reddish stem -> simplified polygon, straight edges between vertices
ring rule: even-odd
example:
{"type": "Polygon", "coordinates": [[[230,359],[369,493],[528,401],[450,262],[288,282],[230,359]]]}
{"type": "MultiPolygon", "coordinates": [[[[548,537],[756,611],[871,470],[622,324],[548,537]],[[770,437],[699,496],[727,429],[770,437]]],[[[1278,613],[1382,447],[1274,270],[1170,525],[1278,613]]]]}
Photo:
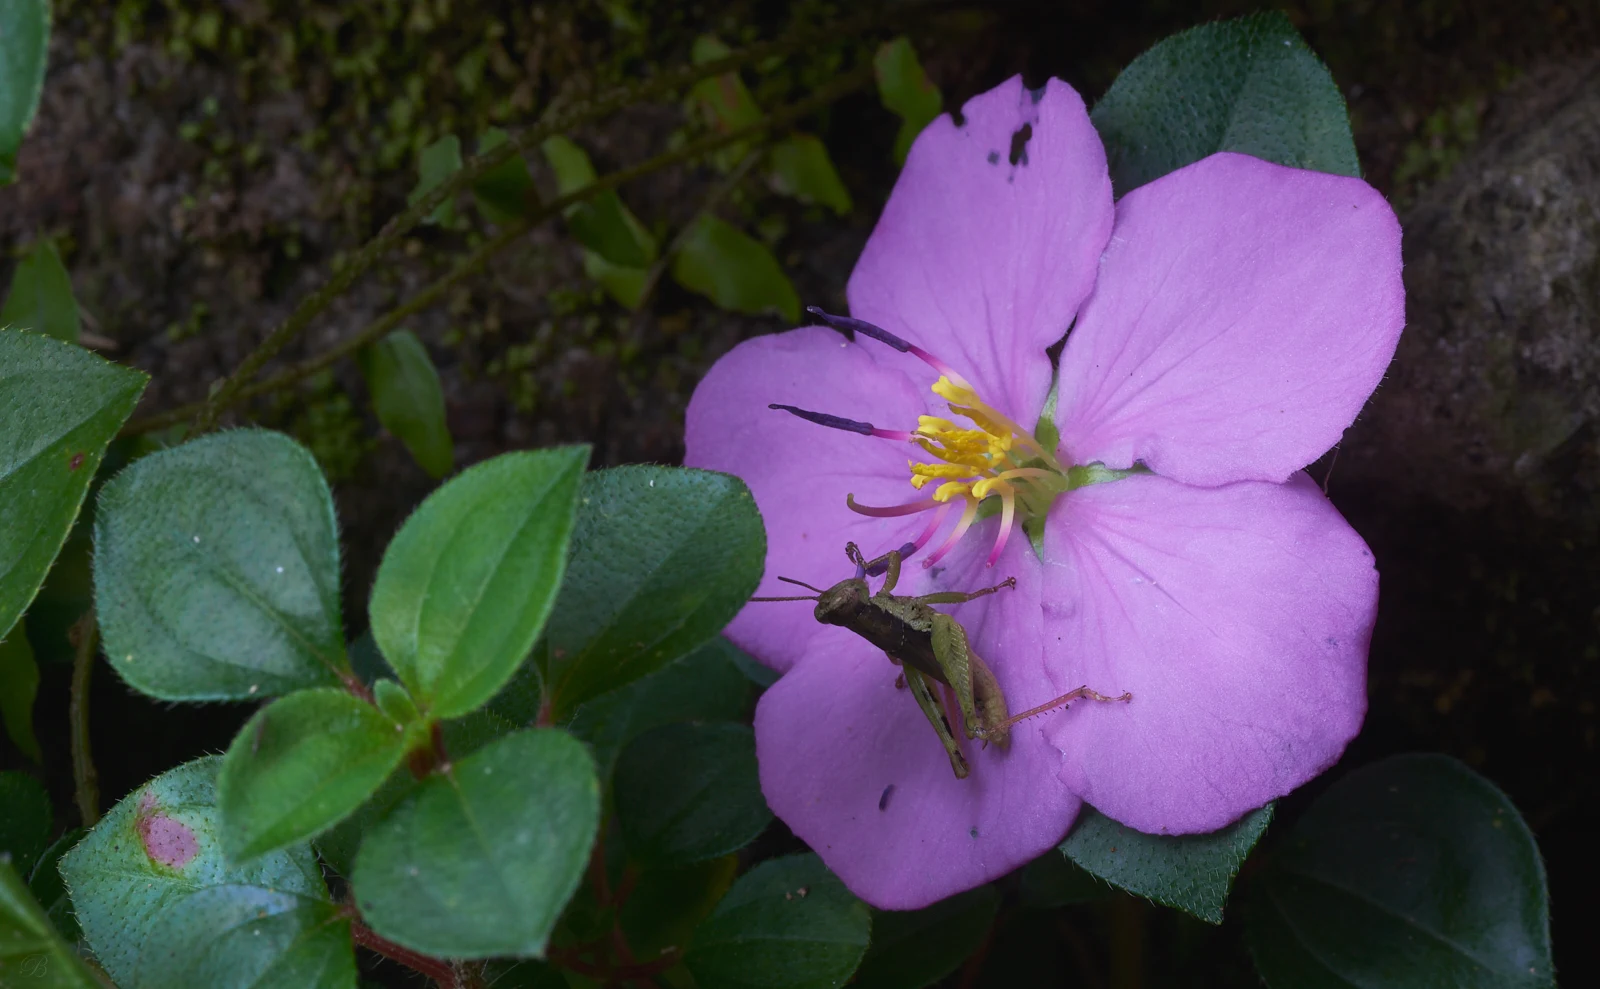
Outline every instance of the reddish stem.
{"type": "Polygon", "coordinates": [[[456,971],[448,962],[412,951],[377,934],[352,916],[351,928],[353,940],[356,944],[415,971],[431,979],[442,989],[457,989],[459,982],[456,971]]]}

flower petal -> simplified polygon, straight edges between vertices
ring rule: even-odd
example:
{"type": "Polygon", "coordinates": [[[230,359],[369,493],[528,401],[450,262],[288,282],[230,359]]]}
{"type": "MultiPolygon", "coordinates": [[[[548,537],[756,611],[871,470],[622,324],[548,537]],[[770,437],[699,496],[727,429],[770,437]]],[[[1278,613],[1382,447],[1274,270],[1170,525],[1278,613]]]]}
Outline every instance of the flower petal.
{"type": "Polygon", "coordinates": [[[1075,90],[1056,79],[1032,92],[1016,77],[965,103],[960,127],[947,114],[936,119],[920,135],[847,285],[851,315],[878,325],[930,351],[970,380],[986,400],[1030,428],[1044,402],[1053,372],[1044,351],[1063,336],[1093,283],[1098,258],[1112,229],[1113,207],[1103,147],[1075,90]]]}
{"type": "Polygon", "coordinates": [[[1128,704],[1080,704],[1050,725],[1050,738],[1064,753],[1061,780],[1088,803],[1128,826],[1150,833],[1210,832],[1302,784],[1333,764],[1360,727],[1365,710],[1365,660],[1376,611],[1378,582],[1369,549],[1303,472],[1282,485],[1242,482],[1218,488],[1196,488],[1150,474],[1081,489],[1065,497],[1047,526],[1045,607],[1058,657],[1053,671],[1062,690],[1085,684],[1104,693],[1132,692],[1128,704]]]}
{"type": "MultiPolygon", "coordinates": [[[[967,780],[956,780],[941,744],[910,693],[893,685],[899,670],[879,651],[844,628],[824,627],[801,660],[761,697],[755,720],[762,789],[771,808],[859,897],[882,909],[915,909],[997,877],[1030,861],[1060,842],[1081,803],[1057,778],[1061,757],[1045,738],[1042,718],[1015,727],[1008,751],[961,740],[971,771],[967,780]]],[[[1039,584],[1036,559],[1031,574],[1019,573],[1019,587],[957,607],[980,655],[989,658],[989,634],[1009,627],[1017,642],[1038,642],[1039,584]],[[1006,619],[1031,613],[1032,632],[1006,619]]],[[[990,662],[1012,707],[1037,703],[1053,690],[1041,667],[1019,654],[990,662]]],[[[994,583],[997,573],[1015,572],[1023,557],[1012,548],[983,582],[994,583]]],[[[971,542],[980,569],[988,547],[971,542]]],[[[921,567],[912,567],[906,576],[920,580],[921,567]]]]}
{"type": "Polygon", "coordinates": [[[1383,196],[1358,179],[1288,168],[1227,152],[1211,156],[1131,192],[1118,203],[1116,224],[1093,294],[1085,304],[1061,357],[1057,421],[1070,459],[1122,468],[1141,460],[1158,474],[1194,484],[1215,485],[1240,480],[1282,481],[1335,444],[1384,374],[1404,322],[1399,225],[1383,196]]]}
{"type": "MultiPolygon", "coordinates": [[[[896,429],[915,429],[918,415],[927,412],[929,396],[900,371],[875,362],[867,349],[879,345],[853,343],[830,328],[812,327],[746,340],[718,361],[697,387],[686,412],[685,465],[733,473],[746,481],[767,525],[768,539],[765,573],[758,596],[804,595],[805,590],[776,580],[780,574],[825,588],[853,573],[843,551],[847,541],[855,540],[866,554],[875,555],[912,540],[925,524],[925,517],[871,518],[850,511],[844,498],[852,492],[861,504],[892,505],[915,500],[919,496],[909,483],[907,461],[915,449],[908,444],[821,426],[767,406],[783,403],[896,429]]],[[[791,666],[820,628],[805,602],[752,602],[726,630],[730,639],[779,672],[791,666]]]]}

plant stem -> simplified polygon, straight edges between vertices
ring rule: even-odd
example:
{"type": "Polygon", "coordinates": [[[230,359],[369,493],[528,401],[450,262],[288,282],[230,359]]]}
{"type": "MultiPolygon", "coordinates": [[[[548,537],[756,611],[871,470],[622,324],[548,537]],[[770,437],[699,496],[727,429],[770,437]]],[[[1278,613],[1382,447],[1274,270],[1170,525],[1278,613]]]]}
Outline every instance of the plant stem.
{"type": "Polygon", "coordinates": [[[99,641],[99,630],[92,607],[73,627],[75,653],[69,700],[69,714],[72,759],[75,787],[75,797],[84,828],[93,827],[100,818],[99,805],[98,777],[92,758],[89,728],[89,691],[92,669],[99,641]]]}
{"type": "Polygon", "coordinates": [[[390,941],[373,931],[353,915],[351,921],[352,938],[355,943],[432,979],[440,989],[457,989],[459,982],[455,969],[446,961],[416,952],[390,941]]]}
{"type": "Polygon", "coordinates": [[[197,424],[201,430],[210,429],[221,411],[235,403],[244,388],[270,359],[307,328],[308,324],[440,204],[472,184],[495,166],[555,135],[626,107],[733,70],[751,62],[841,38],[846,38],[881,21],[901,16],[914,4],[905,4],[892,11],[877,10],[822,27],[794,32],[787,37],[750,46],[714,62],[667,71],[641,83],[617,88],[600,97],[555,114],[493,149],[468,158],[461,169],[393,218],[319,289],[300,303],[218,386],[203,405],[197,424]]]}
{"type": "Polygon", "coordinates": [[[790,124],[866,84],[872,78],[870,65],[837,77],[806,98],[782,108],[756,123],[724,133],[708,136],[625,169],[604,176],[589,185],[548,202],[528,216],[512,222],[490,240],[458,262],[451,271],[357,333],[326,351],[292,366],[264,381],[236,389],[224,402],[221,391],[208,402],[192,403],[127,423],[120,435],[135,435],[172,425],[195,415],[205,416],[207,408],[216,413],[225,407],[288,386],[327,367],[393,331],[406,318],[433,305],[462,280],[484,267],[491,257],[530,230],[570,206],[671,165],[705,155],[720,148],[790,124]]]}

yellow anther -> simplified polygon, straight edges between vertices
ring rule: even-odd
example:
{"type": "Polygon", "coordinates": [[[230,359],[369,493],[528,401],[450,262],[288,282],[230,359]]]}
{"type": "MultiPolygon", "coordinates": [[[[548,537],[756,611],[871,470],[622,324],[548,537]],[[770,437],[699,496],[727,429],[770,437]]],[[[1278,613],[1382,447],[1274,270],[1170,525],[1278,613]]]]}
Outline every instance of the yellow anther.
{"type": "Polygon", "coordinates": [[[918,432],[936,432],[957,429],[956,424],[949,420],[933,416],[921,415],[918,421],[918,432]]]}
{"type": "Polygon", "coordinates": [[[937,502],[947,502],[953,498],[966,496],[973,486],[966,482],[956,481],[949,481],[939,486],[932,497],[937,502]]]}
{"type": "Polygon", "coordinates": [[[949,381],[947,377],[941,376],[931,388],[935,393],[953,403],[961,405],[977,404],[979,400],[976,394],[971,388],[958,386],[949,381]]]}
{"type": "Polygon", "coordinates": [[[949,463],[930,464],[913,461],[908,461],[909,468],[914,476],[933,478],[964,478],[972,475],[973,471],[964,465],[949,463]]]}
{"type": "Polygon", "coordinates": [[[971,485],[972,495],[980,500],[992,494],[997,494],[1003,496],[1014,494],[1015,488],[1006,480],[999,477],[989,477],[982,479],[971,485]]]}

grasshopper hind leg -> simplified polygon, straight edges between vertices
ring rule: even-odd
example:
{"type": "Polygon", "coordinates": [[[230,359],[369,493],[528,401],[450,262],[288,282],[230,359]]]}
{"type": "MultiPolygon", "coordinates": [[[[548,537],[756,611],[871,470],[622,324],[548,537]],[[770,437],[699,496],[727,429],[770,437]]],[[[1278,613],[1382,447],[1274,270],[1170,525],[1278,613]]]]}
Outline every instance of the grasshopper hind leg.
{"type": "Polygon", "coordinates": [[[969,767],[952,732],[943,710],[934,696],[926,675],[908,667],[904,672],[905,681],[923,712],[933,727],[949,757],[952,769],[957,779],[965,779],[969,774],[969,767]]]}

